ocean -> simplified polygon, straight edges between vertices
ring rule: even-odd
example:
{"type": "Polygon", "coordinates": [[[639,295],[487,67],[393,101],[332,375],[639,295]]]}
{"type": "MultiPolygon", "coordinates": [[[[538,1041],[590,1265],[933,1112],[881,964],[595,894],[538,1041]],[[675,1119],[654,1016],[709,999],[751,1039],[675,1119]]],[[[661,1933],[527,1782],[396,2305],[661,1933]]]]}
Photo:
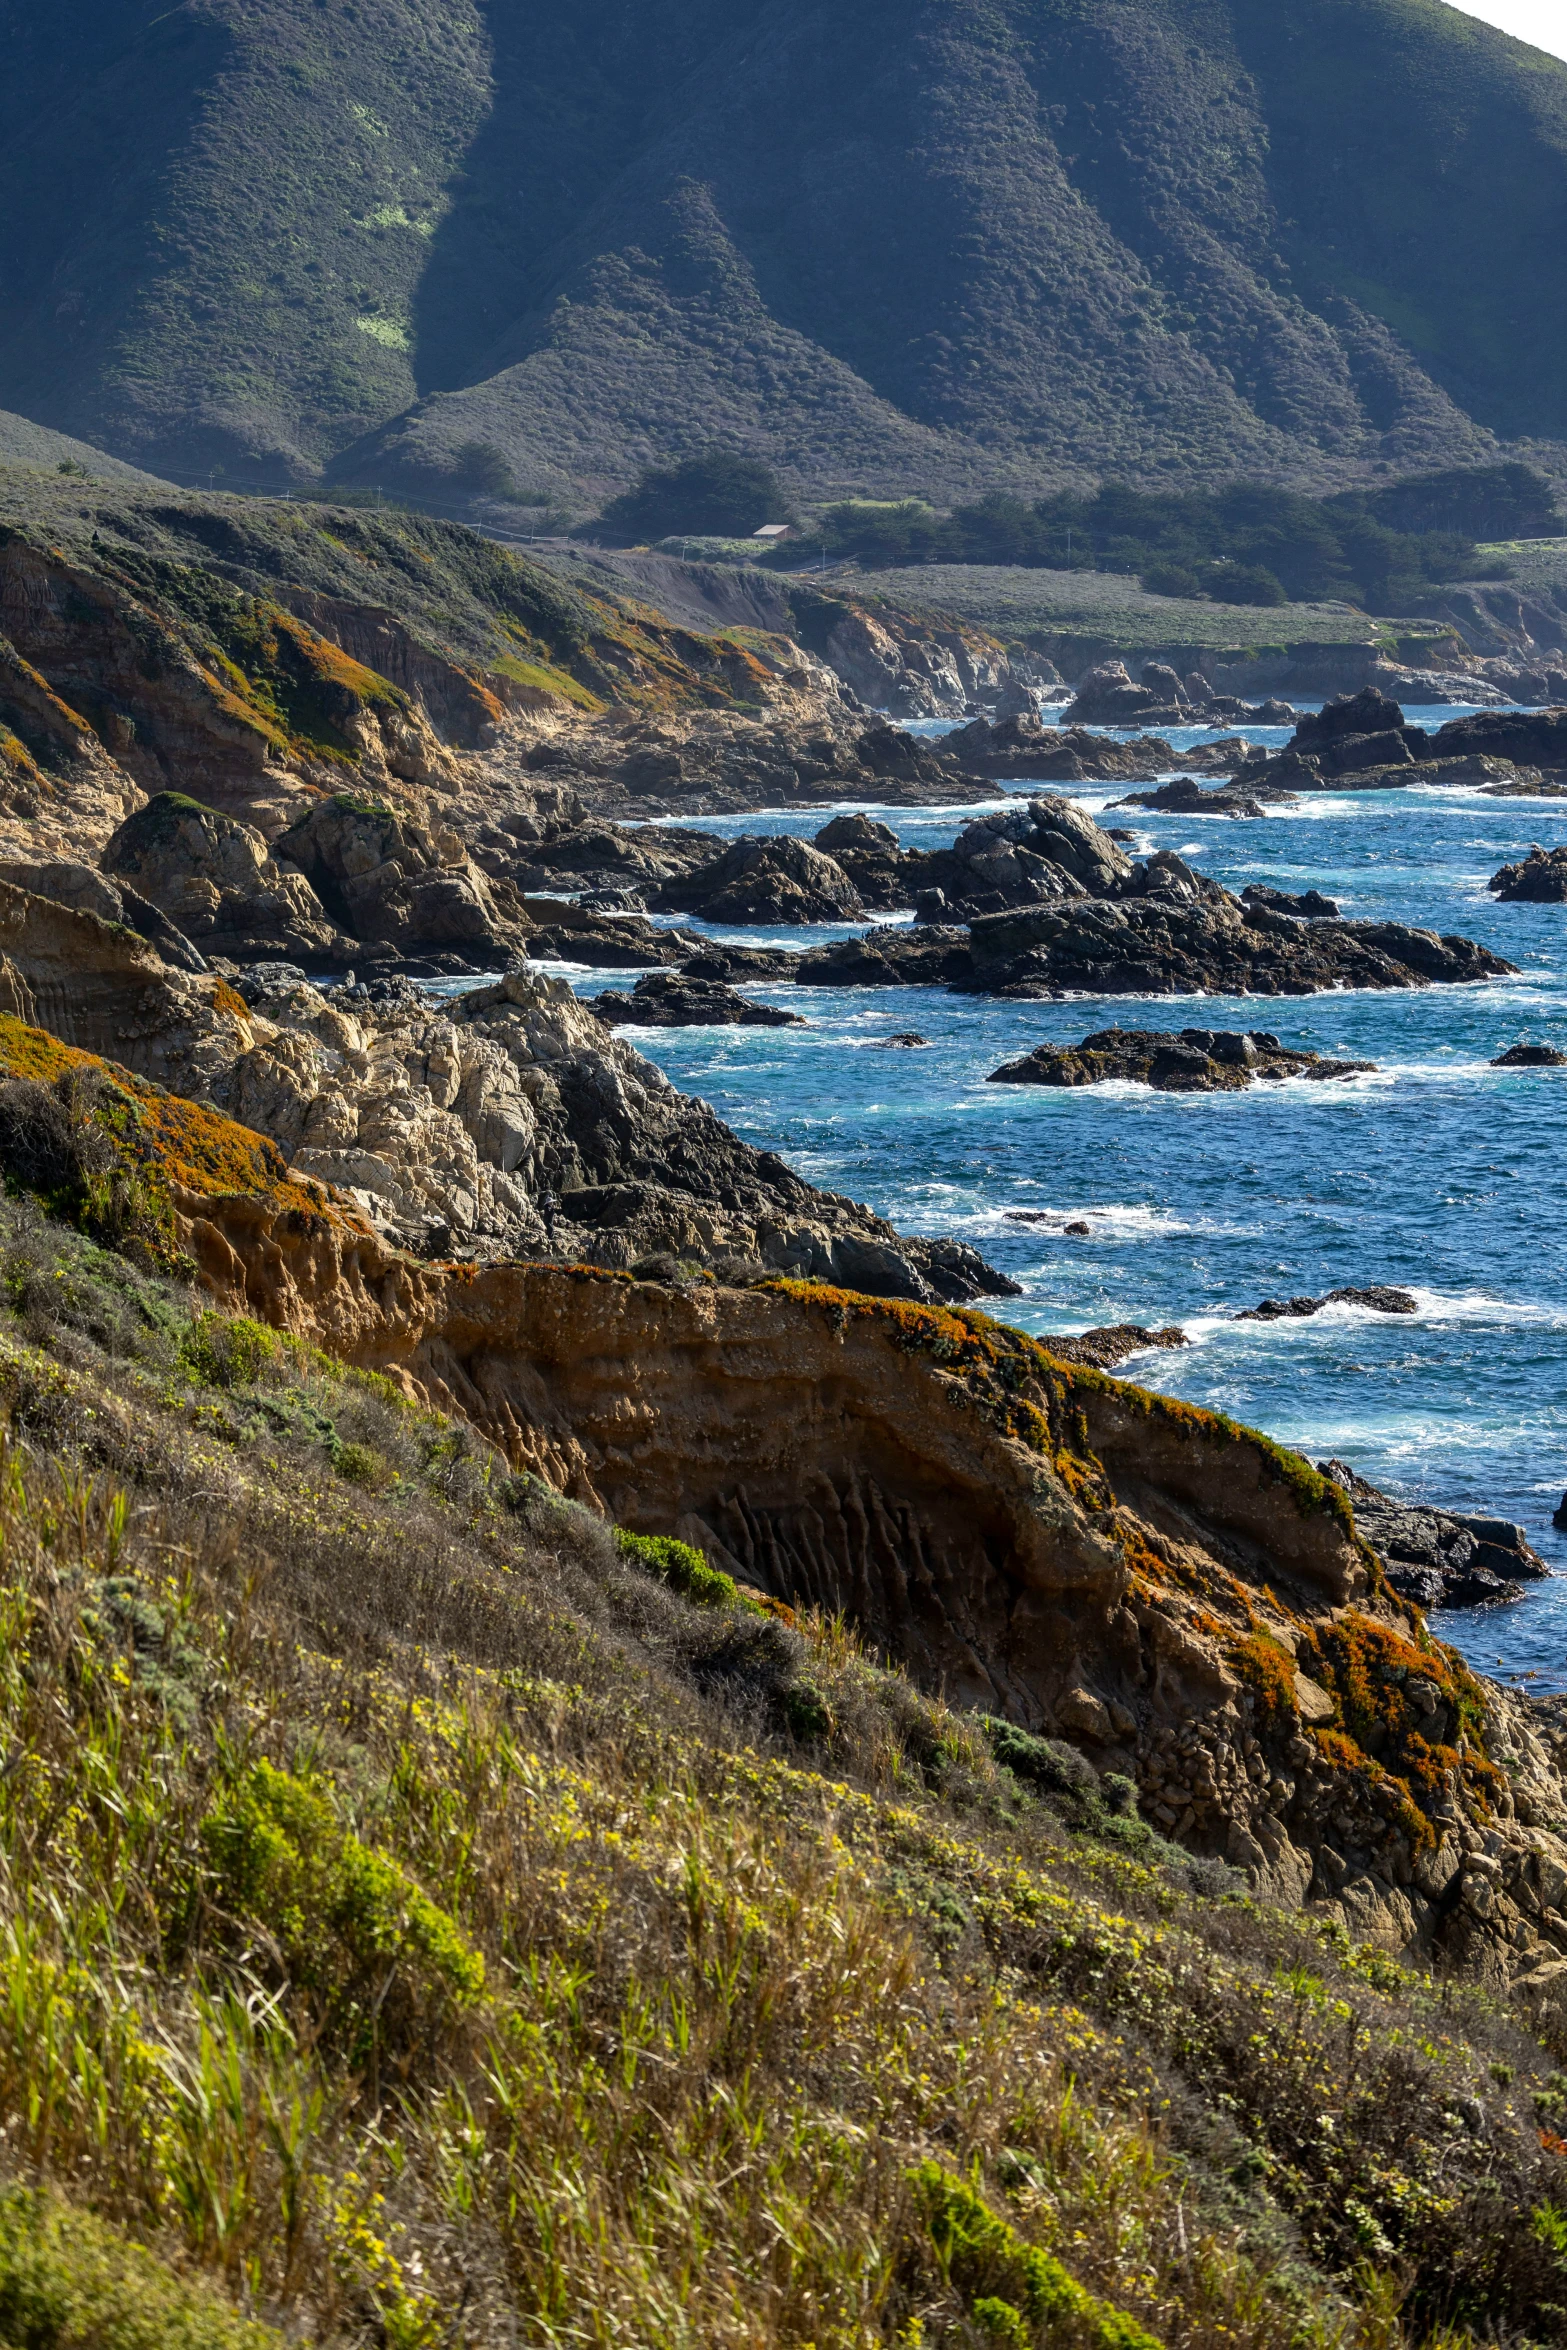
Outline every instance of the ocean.
{"type": "MultiPolygon", "coordinates": [[[[1567,1688],[1567,1537],[1550,1523],[1567,1483],[1567,1070],[1494,1070],[1491,1058],[1522,1037],[1567,1048],[1567,907],[1498,905],[1484,885],[1500,864],[1567,839],[1567,801],[1502,801],[1455,789],[1316,796],[1253,821],[1106,810],[1122,788],[1069,791],[1080,806],[1137,834],[1133,855],[1169,848],[1238,891],[1253,882],[1326,891],[1351,918],[1393,919],[1477,938],[1519,966],[1519,976],[1477,986],[1280,998],[1095,998],[1003,1004],[932,989],[807,990],[782,982],[747,991],[806,1015],[801,1030],[629,1029],[620,1033],[757,1146],[776,1150],[811,1180],[864,1201],[905,1230],[967,1239],[1024,1289],[986,1309],[1032,1333],[1067,1333],[1118,1322],[1184,1327],[1189,1347],[1134,1357],[1120,1375],[1232,1414],[1320,1460],[1335,1455],[1393,1494],[1516,1519],[1563,1579],[1531,1587],[1514,1606],[1436,1616],[1433,1626],[1487,1672],[1540,1689],[1567,1688]],[[1041,1043],[1066,1044],[1107,1026],[1267,1028],[1289,1044],[1377,1063],[1377,1074],[1339,1083],[1288,1081],[1232,1095],[1177,1096],[1122,1082],[1074,1092],[990,1086],[987,1073],[1041,1043]],[[1378,1283],[1412,1289],[1419,1313],[1397,1318],[1336,1306],[1308,1320],[1257,1324],[1234,1317],[1265,1299],[1378,1283]],[[888,1036],[915,1029],[926,1049],[881,1049],[888,1036]]],[[[974,808],[870,809],[908,845],[945,845],[970,815],[1010,796],[1001,788],[974,808]]],[[[712,834],[815,833],[824,810],[698,820],[712,834]]],[[[845,932],[686,925],[719,938],[797,946],[845,932]]],[[[631,978],[557,965],[587,997],[631,978]]],[[[1432,727],[1456,711],[1409,711],[1432,727]]]]}

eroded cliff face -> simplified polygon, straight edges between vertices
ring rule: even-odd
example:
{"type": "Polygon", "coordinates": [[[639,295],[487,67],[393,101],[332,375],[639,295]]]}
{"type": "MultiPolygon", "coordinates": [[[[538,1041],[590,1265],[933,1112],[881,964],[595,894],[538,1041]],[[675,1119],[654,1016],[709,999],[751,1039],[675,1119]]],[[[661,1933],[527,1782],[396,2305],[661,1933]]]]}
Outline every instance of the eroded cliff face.
{"type": "Polygon", "coordinates": [[[1258,1889],[1391,1949],[1450,1962],[1496,1982],[1559,2022],[1567,2017],[1567,1806],[1555,1715],[1473,1677],[1386,1588],[1343,1495],[1300,1460],[1248,1429],[1065,1362],[980,1314],[886,1303],[808,1284],[674,1286],[555,1264],[419,1265],[344,1215],[207,1189],[179,1191],[180,1229],[212,1293],[474,1421],[520,1466],[639,1530],[678,1534],[776,1604],[836,1610],[928,1687],[1082,1747],[1100,1771],[1135,1779],[1145,1813],[1170,1838],[1247,1870],[1258,1889]]]}

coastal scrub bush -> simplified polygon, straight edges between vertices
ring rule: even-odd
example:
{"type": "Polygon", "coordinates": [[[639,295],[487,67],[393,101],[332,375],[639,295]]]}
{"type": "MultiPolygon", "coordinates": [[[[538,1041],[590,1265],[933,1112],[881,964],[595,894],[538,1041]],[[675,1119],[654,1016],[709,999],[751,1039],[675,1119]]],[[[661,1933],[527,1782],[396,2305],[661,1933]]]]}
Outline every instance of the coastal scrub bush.
{"type": "Polygon", "coordinates": [[[1086,2350],[1164,2350],[1160,2341],[1130,2315],[1085,2290],[1055,2256],[1025,2241],[1009,2223],[993,2213],[972,2185],[929,2160],[911,2172],[911,2184],[921,2204],[944,2272],[967,2298],[976,2317],[982,2302],[988,2314],[979,2320],[999,2339],[1031,2340],[1022,2320],[1067,2334],[1086,2350]]]}
{"type": "Polygon", "coordinates": [[[326,1789],[262,1759],[226,1789],[201,1827],[200,1839],[211,1875],[204,1895],[221,1912],[263,1925],[291,1979],[319,1996],[332,2022],[383,2023],[389,2014],[408,2027],[415,2012],[436,2003],[472,2004],[485,1987],[484,1961],[450,1916],[427,1896],[397,1860],[363,1842],[339,1822],[326,1789]],[[403,1997],[387,1996],[400,1980],[403,1997]]]}
{"type": "Polygon", "coordinates": [[[179,2279],[149,2251],[126,2240],[96,2218],[48,2191],[13,2188],[0,2195],[0,2338],[10,2350],[279,2350],[281,2338],[268,2327],[240,2318],[213,2295],[179,2279]]]}
{"type": "Polygon", "coordinates": [[[616,1539],[621,1555],[698,1605],[720,1609],[736,1605],[738,1594],[733,1578],[710,1565],[701,1551],[675,1538],[639,1535],[622,1528],[617,1530],[616,1539]]]}
{"type": "Polygon", "coordinates": [[[276,1357],[279,1342],[274,1332],[246,1317],[227,1317],[207,1309],[195,1317],[179,1342],[180,1359],[188,1375],[201,1383],[226,1390],[253,1383],[276,1357]]]}
{"type": "Polygon", "coordinates": [[[766,524],[788,521],[790,508],[775,476],[765,461],[739,451],[715,446],[690,456],[669,468],[648,468],[633,488],[611,502],[591,529],[629,538],[656,540],[674,534],[748,536],[766,524]]]}

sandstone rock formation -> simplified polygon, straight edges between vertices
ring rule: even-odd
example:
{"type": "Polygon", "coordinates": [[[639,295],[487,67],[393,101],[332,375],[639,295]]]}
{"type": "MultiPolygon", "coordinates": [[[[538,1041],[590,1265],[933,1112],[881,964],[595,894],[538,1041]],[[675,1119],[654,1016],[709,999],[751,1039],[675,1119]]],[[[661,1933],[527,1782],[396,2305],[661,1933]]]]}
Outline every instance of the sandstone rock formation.
{"type": "Polygon", "coordinates": [[[1291,1051],[1269,1032],[1231,1032],[1189,1028],[1177,1033],[1110,1028],[1091,1034],[1075,1047],[1059,1048],[1046,1045],[991,1072],[987,1082],[1074,1088],[1116,1080],[1142,1082],[1162,1091],[1242,1091],[1259,1078],[1280,1081],[1293,1075],[1316,1080],[1340,1079],[1374,1070],[1372,1062],[1330,1060],[1311,1052],[1291,1051]]]}
{"type": "Polygon", "coordinates": [[[357,940],[391,945],[406,953],[430,946],[453,947],[491,957],[516,940],[497,912],[484,877],[472,861],[460,836],[447,828],[435,833],[386,806],[338,793],[312,803],[274,844],[277,863],[300,871],[331,919],[357,940]]]}
{"type": "Polygon", "coordinates": [[[1101,1770],[1133,1778],[1146,1814],[1171,1838],[1248,1870],[1258,1887],[1395,1951],[1440,1957],[1547,2006],[1567,1964],[1567,1848],[1557,1832],[1566,1807],[1550,1718],[1468,1673],[1392,1596],[1339,1488],[1247,1431],[1074,1365],[980,1318],[883,1305],[829,1290],[628,1283],[580,1269],[498,1264],[467,1272],[391,1259],[374,1236],[330,1212],[312,1218],[207,1192],[181,1195],[182,1230],[214,1291],[472,1418],[521,1465],[636,1528],[677,1534],[778,1599],[844,1611],[865,1634],[952,1700],[1070,1740],[1101,1770]]]}

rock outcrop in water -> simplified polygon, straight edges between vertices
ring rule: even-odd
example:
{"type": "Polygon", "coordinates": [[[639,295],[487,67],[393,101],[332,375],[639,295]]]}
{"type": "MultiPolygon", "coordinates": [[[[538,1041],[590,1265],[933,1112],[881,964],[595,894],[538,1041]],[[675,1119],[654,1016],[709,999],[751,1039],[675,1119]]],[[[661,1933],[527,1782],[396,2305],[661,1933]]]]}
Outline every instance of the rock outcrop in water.
{"type": "Polygon", "coordinates": [[[1503,866],[1486,885],[1504,903],[1567,903],[1567,847],[1559,847],[1548,851],[1535,844],[1524,860],[1503,866]]]}
{"type": "Polygon", "coordinates": [[[1341,1460],[1319,1463],[1319,1470],[1351,1497],[1358,1529],[1381,1560],[1389,1585],[1402,1597],[1424,1608],[1465,1608],[1517,1600],[1521,1584],[1546,1578],[1550,1570],[1530,1545],[1521,1526],[1489,1515],[1458,1513],[1396,1500],[1361,1478],[1341,1460]]]}
{"type": "Polygon", "coordinates": [[[629,995],[606,991],[590,1001],[593,1015],[608,1026],[645,1025],[674,1027],[695,1026],[747,1026],[777,1028],[804,1025],[801,1015],[748,999],[721,981],[663,972],[646,975],[629,995]]]}
{"type": "Polygon", "coordinates": [[[1304,995],[1335,988],[1417,988],[1435,984],[1464,984],[1505,974],[1514,967],[1473,941],[1393,923],[1299,920],[1265,906],[1244,904],[1168,852],[1135,869],[1136,896],[1106,900],[1078,897],[976,919],[966,931],[950,927],[878,928],[859,939],[810,949],[799,958],[795,976],[808,985],[949,984],[958,990],[1025,999],[1071,994],[1118,995],[1218,994],[1304,995]]]}
{"type": "Polygon", "coordinates": [[[1567,1066],[1567,1053],[1549,1045],[1522,1042],[1514,1044],[1492,1059],[1490,1066],[1502,1068],[1534,1068],[1567,1066]]]}
{"type": "Polygon", "coordinates": [[[1237,1321],[1270,1321],[1311,1318],[1332,1304],[1348,1304],[1378,1313],[1401,1316],[1415,1314],[1419,1310],[1417,1297],[1409,1290],[1383,1285],[1367,1287],[1340,1287],[1320,1296],[1304,1295],[1283,1299],[1268,1299],[1236,1316],[1237,1321]]]}
{"type": "Polygon", "coordinates": [[[1188,1028],[1178,1033],[1111,1028],[1088,1035],[1076,1046],[1061,1048],[1042,1045],[1028,1055],[990,1072],[989,1083],[1075,1088],[1116,1080],[1142,1082],[1162,1091],[1242,1091],[1258,1079],[1279,1081],[1296,1076],[1319,1080],[1340,1079],[1374,1070],[1373,1062],[1329,1060],[1313,1052],[1292,1051],[1270,1032],[1235,1032],[1188,1028]]]}

